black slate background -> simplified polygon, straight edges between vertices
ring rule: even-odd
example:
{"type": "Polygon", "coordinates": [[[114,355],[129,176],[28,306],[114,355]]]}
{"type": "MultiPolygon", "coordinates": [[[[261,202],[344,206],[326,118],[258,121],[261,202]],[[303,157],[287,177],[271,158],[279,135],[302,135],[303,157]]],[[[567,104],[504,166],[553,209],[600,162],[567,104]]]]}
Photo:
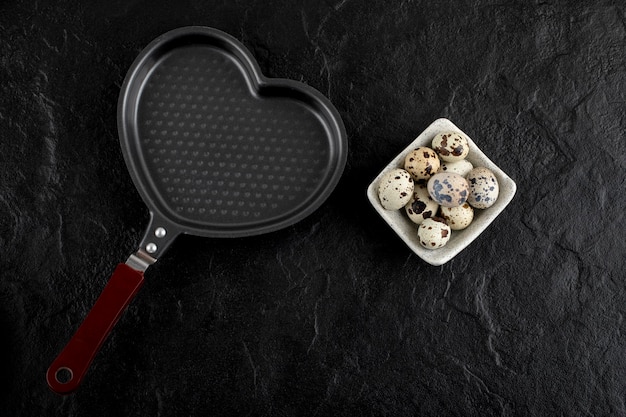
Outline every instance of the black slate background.
{"type": "Polygon", "coordinates": [[[194,1],[172,2],[126,1],[2,1],[0,7],[0,351],[3,360],[0,408],[5,416],[309,416],[626,416],[625,232],[626,132],[626,7],[619,2],[519,1],[194,1]],[[216,27],[237,37],[254,53],[265,75],[302,80],[328,96],[340,111],[349,136],[349,156],[343,179],[329,200],[311,216],[292,227],[260,237],[227,240],[181,237],[147,273],[147,283],[95,360],[80,390],[64,398],[47,390],[45,370],[87,314],[115,266],[136,249],[149,215],[133,186],[122,159],[116,129],[117,96],[126,71],[139,51],[156,36],[176,27],[195,24],[216,27]],[[431,267],[415,256],[367,204],[365,188],[385,164],[437,117],[447,117],[473,137],[487,155],[517,182],[518,192],[510,206],[471,246],[443,267],[431,267]]]}

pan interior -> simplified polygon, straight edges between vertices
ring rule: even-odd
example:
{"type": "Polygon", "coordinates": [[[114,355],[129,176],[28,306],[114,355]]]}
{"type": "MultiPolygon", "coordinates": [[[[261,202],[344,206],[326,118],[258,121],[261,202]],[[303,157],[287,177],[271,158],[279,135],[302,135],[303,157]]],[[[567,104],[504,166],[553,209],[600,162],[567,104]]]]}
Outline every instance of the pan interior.
{"type": "Polygon", "coordinates": [[[130,133],[126,139],[126,157],[133,160],[128,166],[147,205],[194,234],[234,236],[259,233],[291,224],[321,204],[337,181],[345,162],[337,120],[320,105],[319,98],[289,84],[266,82],[255,77],[255,64],[249,67],[236,50],[209,37],[194,37],[185,39],[176,38],[163,44],[136,68],[137,86],[127,97],[134,102],[123,115],[130,133]]]}

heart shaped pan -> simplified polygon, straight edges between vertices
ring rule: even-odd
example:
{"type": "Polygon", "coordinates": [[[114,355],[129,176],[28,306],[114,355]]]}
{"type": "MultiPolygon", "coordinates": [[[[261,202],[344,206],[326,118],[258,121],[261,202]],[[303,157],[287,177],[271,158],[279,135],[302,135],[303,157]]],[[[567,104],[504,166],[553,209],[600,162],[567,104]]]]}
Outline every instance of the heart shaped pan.
{"type": "MultiPolygon", "coordinates": [[[[316,90],[302,83],[284,79],[270,79],[263,76],[254,58],[242,44],[226,33],[208,27],[185,27],[168,32],[150,43],[133,63],[123,85],[118,106],[118,126],[122,150],[132,179],[153,217],[143,246],[153,243],[150,238],[158,227],[165,227],[173,232],[215,237],[238,237],[264,233],[291,225],[311,213],[323,203],[339,181],[347,157],[347,144],[345,130],[338,112],[326,98],[316,90]]],[[[155,258],[166,247],[164,240],[152,254],[155,258]]]]}
{"type": "Polygon", "coordinates": [[[215,237],[240,237],[270,232],[290,225],[310,214],[324,202],[338,182],[346,162],[347,144],[344,126],[337,111],[325,97],[305,84],[289,80],[264,78],[250,53],[238,41],[221,31],[204,27],[186,27],[166,33],[149,44],[132,64],[122,87],[118,104],[118,126],[122,151],[131,176],[151,215],[149,226],[137,252],[131,255],[125,263],[118,265],[97,301],[77,331],[48,369],[46,376],[50,389],[61,394],[68,394],[79,386],[90,364],[111,331],[144,282],[144,272],[181,233],[215,237]]]}

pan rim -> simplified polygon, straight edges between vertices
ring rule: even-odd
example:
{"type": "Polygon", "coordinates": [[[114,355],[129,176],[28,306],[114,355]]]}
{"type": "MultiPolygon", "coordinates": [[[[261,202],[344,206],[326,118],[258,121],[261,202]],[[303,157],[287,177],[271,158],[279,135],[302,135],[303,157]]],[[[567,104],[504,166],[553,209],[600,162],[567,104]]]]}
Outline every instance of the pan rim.
{"type": "MultiPolygon", "coordinates": [[[[179,233],[210,237],[238,237],[258,235],[285,228],[298,222],[311,214],[325,202],[336,187],[343,173],[347,159],[347,140],[345,127],[339,113],[327,97],[314,88],[304,83],[284,78],[269,78],[264,75],[250,51],[234,37],[217,29],[203,26],[187,26],[169,31],[156,38],[145,47],[135,59],[128,71],[121,88],[118,101],[117,116],[119,138],[123,156],[134,185],[151,214],[151,223],[167,223],[179,233]],[[329,150],[328,170],[311,195],[296,207],[272,217],[265,218],[261,221],[242,224],[217,223],[198,222],[176,215],[164,203],[160,194],[154,187],[141,152],[133,151],[130,143],[137,134],[130,131],[137,128],[136,124],[129,126],[126,116],[130,106],[138,106],[139,100],[128,99],[135,82],[149,78],[142,72],[148,64],[149,71],[155,68],[147,63],[154,58],[155,51],[166,46],[169,42],[185,36],[205,36],[216,39],[236,51],[239,64],[243,67],[247,82],[252,83],[252,90],[261,95],[265,88],[277,88],[295,91],[313,99],[320,108],[325,117],[322,124],[325,130],[331,129],[335,132],[327,132],[330,147],[335,149],[329,150]]],[[[316,117],[320,117],[317,112],[312,112],[316,117]]]]}

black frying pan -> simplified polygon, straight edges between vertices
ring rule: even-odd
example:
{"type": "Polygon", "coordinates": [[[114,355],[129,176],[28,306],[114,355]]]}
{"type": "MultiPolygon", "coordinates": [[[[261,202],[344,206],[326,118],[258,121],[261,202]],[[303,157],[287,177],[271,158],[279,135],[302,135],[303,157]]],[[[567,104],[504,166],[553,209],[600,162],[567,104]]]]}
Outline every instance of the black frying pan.
{"type": "Polygon", "coordinates": [[[347,145],[345,130],[338,112],[322,94],[304,84],[290,80],[265,78],[248,50],[234,38],[220,31],[204,27],[187,27],[171,31],[157,38],[144,49],[132,65],[122,87],[118,104],[118,127],[122,151],[131,176],[139,193],[150,210],[151,219],[138,251],[117,267],[98,300],[73,337],[48,369],[47,382],[56,393],[69,393],[78,387],[93,358],[121,315],[143,283],[143,272],[162,254],[179,234],[213,237],[240,237],[260,234],[284,228],[304,218],[320,206],[338,183],[346,161],[347,145]]]}

